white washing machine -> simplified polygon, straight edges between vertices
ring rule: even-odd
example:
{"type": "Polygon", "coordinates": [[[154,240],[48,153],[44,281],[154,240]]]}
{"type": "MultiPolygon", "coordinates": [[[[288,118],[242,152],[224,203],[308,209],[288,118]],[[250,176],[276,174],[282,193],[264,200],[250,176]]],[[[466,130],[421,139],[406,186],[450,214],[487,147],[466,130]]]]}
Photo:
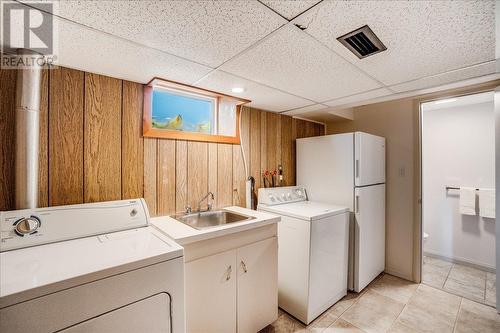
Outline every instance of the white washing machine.
{"type": "Polygon", "coordinates": [[[303,322],[308,324],[340,299],[347,294],[348,274],[348,259],[349,211],[347,207],[308,201],[306,191],[302,186],[267,188],[259,188],[259,201],[258,210],[264,211],[280,215],[282,220],[278,224],[278,301],[281,308],[303,322]]]}
{"type": "Polygon", "coordinates": [[[70,333],[91,332],[184,332],[184,292],[183,249],[173,241],[149,225],[149,216],[143,199],[0,212],[0,332],[61,332],[70,333]]]}

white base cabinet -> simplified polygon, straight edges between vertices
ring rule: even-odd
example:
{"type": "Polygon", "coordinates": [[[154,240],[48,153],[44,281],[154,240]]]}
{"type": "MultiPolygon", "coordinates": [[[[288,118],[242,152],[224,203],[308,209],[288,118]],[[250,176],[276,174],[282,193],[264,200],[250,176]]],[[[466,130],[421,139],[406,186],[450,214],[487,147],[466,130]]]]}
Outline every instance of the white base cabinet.
{"type": "Polygon", "coordinates": [[[187,332],[197,333],[208,332],[234,332],[236,325],[236,292],[237,285],[236,278],[234,271],[236,266],[236,250],[232,250],[200,259],[185,264],[186,302],[186,324],[187,332]]]}
{"type": "Polygon", "coordinates": [[[237,332],[242,333],[257,332],[276,320],[278,313],[278,248],[277,237],[273,237],[259,242],[242,247],[237,250],[238,265],[237,296],[237,332]]]}
{"type": "Polygon", "coordinates": [[[277,285],[278,265],[278,248],[277,237],[273,236],[265,239],[191,261],[185,264],[186,300],[186,327],[188,333],[229,333],[233,332],[244,333],[253,333],[257,332],[277,319],[278,313],[278,289],[277,285]]]}

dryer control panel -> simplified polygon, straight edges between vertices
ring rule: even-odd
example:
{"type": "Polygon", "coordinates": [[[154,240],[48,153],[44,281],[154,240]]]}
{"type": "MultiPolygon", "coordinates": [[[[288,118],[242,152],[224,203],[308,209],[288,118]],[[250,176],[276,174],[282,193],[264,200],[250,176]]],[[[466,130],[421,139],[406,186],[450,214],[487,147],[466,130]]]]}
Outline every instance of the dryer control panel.
{"type": "Polygon", "coordinates": [[[305,188],[301,186],[290,186],[288,187],[260,188],[258,194],[258,200],[259,204],[267,205],[270,206],[288,203],[295,202],[303,201],[307,201],[307,192],[305,188]]]}
{"type": "Polygon", "coordinates": [[[27,247],[85,237],[118,231],[143,227],[149,225],[149,213],[144,199],[134,199],[132,200],[125,200],[74,205],[39,208],[0,212],[0,252],[27,247]]]}

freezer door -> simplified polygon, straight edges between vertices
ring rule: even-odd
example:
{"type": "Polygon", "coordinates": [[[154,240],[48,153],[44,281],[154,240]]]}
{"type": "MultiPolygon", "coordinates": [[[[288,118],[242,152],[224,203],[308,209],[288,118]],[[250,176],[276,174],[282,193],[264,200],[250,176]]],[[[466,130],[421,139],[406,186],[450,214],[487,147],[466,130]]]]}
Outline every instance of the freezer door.
{"type": "Polygon", "coordinates": [[[354,291],[359,292],[384,270],[385,266],[385,183],[378,185],[368,186],[355,189],[354,253],[354,291]]]}
{"type": "Polygon", "coordinates": [[[306,187],[309,200],[334,204],[348,207],[351,211],[353,208],[354,182],[354,133],[341,134],[299,139],[296,140],[297,162],[297,184],[306,187]]]}
{"type": "Polygon", "coordinates": [[[355,159],[354,164],[355,172],[355,186],[363,186],[382,183],[385,183],[385,138],[361,132],[355,132],[355,159]]]}

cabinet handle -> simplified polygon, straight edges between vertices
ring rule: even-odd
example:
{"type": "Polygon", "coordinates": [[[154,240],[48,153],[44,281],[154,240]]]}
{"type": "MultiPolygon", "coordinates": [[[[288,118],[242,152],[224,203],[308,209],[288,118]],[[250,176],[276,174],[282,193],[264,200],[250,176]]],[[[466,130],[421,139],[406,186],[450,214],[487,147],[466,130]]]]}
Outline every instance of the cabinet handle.
{"type": "Polygon", "coordinates": [[[232,268],[231,264],[227,269],[226,274],[226,281],[230,280],[231,276],[232,268]]]}
{"type": "Polygon", "coordinates": [[[241,266],[244,272],[245,273],[249,272],[248,271],[245,263],[242,259],[241,261],[241,266]]]}

